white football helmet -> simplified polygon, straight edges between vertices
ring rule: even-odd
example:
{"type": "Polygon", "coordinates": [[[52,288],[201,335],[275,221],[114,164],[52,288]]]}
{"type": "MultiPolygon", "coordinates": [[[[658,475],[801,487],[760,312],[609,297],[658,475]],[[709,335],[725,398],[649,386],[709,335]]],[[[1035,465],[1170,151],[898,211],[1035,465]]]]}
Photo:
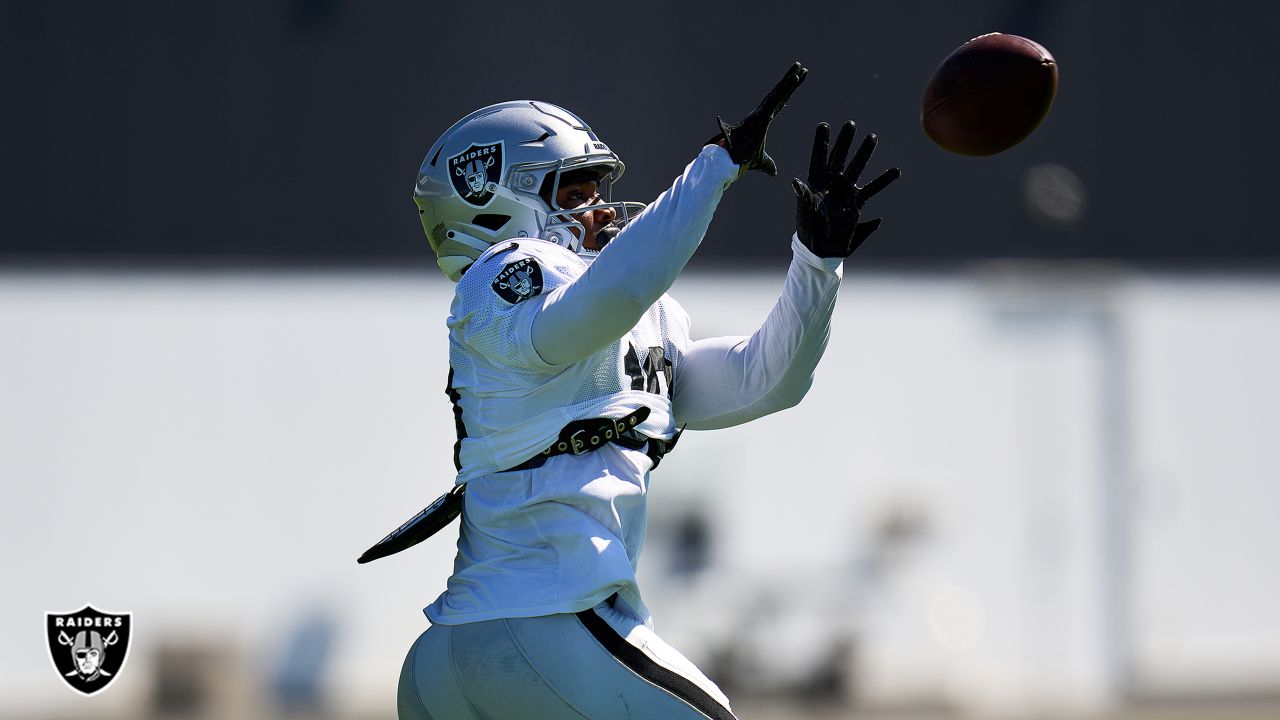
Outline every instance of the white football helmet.
{"type": "Polygon", "coordinates": [[[564,109],[546,102],[525,100],[500,103],[477,110],[455,123],[430,149],[419,170],[414,195],[423,228],[442,271],[454,282],[490,245],[510,238],[531,237],[552,241],[579,253],[584,229],[569,213],[583,208],[559,208],[554,205],[562,173],[589,168],[599,170],[600,193],[604,202],[590,205],[593,211],[612,206],[618,216],[614,224],[621,228],[645,206],[639,203],[611,202],[609,194],[612,183],[620,178],[626,166],[580,118],[564,109]]]}

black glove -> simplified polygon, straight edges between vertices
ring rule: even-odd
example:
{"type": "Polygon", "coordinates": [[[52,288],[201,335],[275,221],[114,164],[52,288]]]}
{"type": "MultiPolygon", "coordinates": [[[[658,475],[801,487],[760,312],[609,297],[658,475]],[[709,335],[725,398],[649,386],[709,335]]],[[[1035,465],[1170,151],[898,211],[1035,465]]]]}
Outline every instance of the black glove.
{"type": "Polygon", "coordinates": [[[762,170],[771,176],[777,176],[776,164],[765,151],[765,139],[770,124],[805,78],[808,70],[796,61],[776,86],[766,96],[757,108],[740,122],[735,124],[725,123],[718,115],[716,119],[722,131],[703,144],[715,144],[723,140],[733,162],[740,166],[740,174],[752,169],[762,170]]]}
{"type": "Polygon", "coordinates": [[[865,202],[902,175],[897,167],[888,169],[861,188],[855,185],[878,143],[875,134],[867,134],[846,168],[842,168],[857,127],[852,120],[842,126],[834,147],[828,155],[829,127],[825,122],[817,126],[807,184],[797,178],[793,179],[793,188],[797,197],[797,233],[801,242],[820,258],[849,257],[880,226],[881,218],[859,222],[861,211],[865,202]]]}

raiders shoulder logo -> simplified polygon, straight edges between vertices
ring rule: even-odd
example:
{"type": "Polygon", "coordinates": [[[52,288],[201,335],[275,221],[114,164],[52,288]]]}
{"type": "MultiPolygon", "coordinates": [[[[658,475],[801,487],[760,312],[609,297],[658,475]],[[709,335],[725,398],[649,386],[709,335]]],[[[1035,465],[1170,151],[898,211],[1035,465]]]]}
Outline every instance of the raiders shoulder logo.
{"type": "Polygon", "coordinates": [[[131,634],[131,613],[107,613],[87,605],[79,611],[63,614],[46,612],[47,640],[51,658],[58,673],[73,690],[85,695],[92,695],[106,688],[118,675],[127,660],[131,634]]]}
{"type": "Polygon", "coordinates": [[[462,200],[478,208],[487,206],[494,197],[496,185],[500,182],[503,165],[503,141],[499,142],[472,144],[465,151],[447,158],[447,168],[454,190],[462,200]]]}
{"type": "Polygon", "coordinates": [[[502,299],[511,304],[515,304],[519,302],[538,295],[543,289],[543,278],[541,268],[534,259],[528,257],[506,264],[492,283],[492,288],[502,299]]]}

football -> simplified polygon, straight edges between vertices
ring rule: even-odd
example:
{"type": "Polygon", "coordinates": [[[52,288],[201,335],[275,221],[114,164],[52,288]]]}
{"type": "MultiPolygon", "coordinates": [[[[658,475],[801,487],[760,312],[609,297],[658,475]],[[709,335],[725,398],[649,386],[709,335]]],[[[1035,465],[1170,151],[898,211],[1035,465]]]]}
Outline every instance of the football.
{"type": "Polygon", "coordinates": [[[924,93],[921,114],[922,128],[931,140],[948,151],[967,156],[989,156],[1015,146],[1031,134],[1047,115],[1055,96],[1059,79],[1057,63],[1047,49],[1032,40],[1012,34],[990,33],[969,40],[947,56],[935,71],[924,93]]]}

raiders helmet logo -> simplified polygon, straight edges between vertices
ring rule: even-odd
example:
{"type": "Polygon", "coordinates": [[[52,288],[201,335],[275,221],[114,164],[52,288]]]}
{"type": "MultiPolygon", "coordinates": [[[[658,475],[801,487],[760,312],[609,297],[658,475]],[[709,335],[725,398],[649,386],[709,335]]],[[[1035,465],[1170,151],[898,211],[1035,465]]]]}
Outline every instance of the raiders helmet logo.
{"type": "Polygon", "coordinates": [[[131,633],[131,613],[107,613],[86,605],[82,610],[65,614],[46,612],[46,626],[49,651],[55,668],[64,681],[74,690],[87,696],[104,690],[118,675],[127,659],[131,633]]]}
{"type": "Polygon", "coordinates": [[[539,294],[543,288],[543,280],[541,268],[533,258],[524,258],[505,265],[492,283],[492,287],[496,293],[508,303],[514,304],[539,294]]]}
{"type": "Polygon", "coordinates": [[[454,189],[461,199],[477,208],[487,206],[494,196],[494,191],[501,178],[503,163],[503,141],[493,143],[481,144],[473,144],[462,152],[447,159],[448,172],[454,189]]]}

